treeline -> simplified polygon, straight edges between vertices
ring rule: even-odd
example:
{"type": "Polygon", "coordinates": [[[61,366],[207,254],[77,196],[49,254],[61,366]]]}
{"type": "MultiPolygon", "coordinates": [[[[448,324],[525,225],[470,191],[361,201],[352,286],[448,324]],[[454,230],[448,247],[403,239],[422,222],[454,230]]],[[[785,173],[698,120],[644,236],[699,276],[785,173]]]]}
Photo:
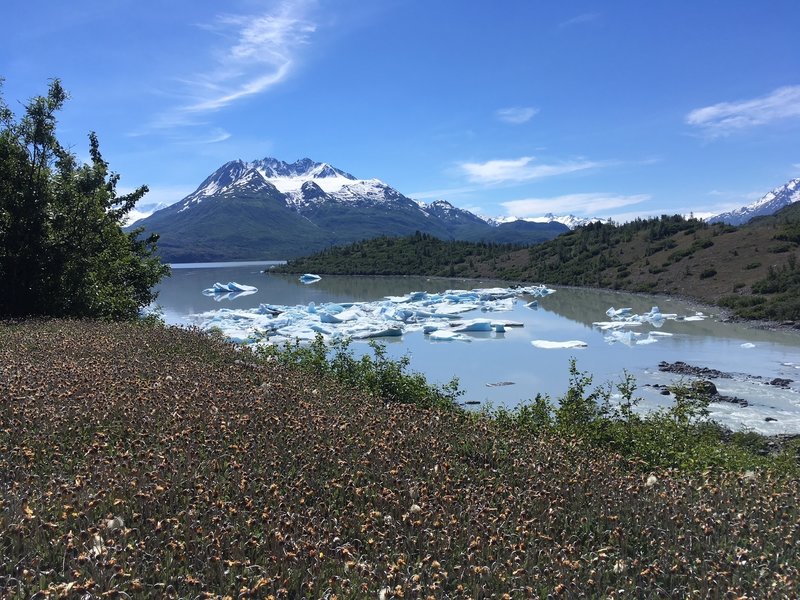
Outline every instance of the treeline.
{"type": "Polygon", "coordinates": [[[426,233],[417,232],[413,235],[399,238],[383,236],[339,247],[332,247],[308,256],[292,260],[274,271],[293,273],[306,272],[345,275],[419,275],[476,277],[481,275],[478,266],[500,258],[522,247],[517,245],[481,242],[445,241],[426,233]]]}

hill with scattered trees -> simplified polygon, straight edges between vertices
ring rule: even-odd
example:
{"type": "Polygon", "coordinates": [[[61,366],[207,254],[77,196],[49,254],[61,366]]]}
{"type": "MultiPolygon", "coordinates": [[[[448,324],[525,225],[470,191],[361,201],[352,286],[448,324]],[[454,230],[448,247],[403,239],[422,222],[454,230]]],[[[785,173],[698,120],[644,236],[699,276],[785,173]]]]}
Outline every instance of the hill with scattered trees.
{"type": "Polygon", "coordinates": [[[420,234],[399,239],[379,238],[329,250],[289,262],[282,270],[289,272],[314,272],[324,274],[416,274],[504,279],[680,295],[727,307],[744,318],[800,321],[800,271],[797,264],[800,253],[800,206],[792,205],[771,216],[759,218],[739,228],[723,224],[709,224],[697,219],[686,219],[678,215],[636,220],[622,225],[594,223],[563,234],[552,240],[526,248],[480,244],[443,242],[420,234]]]}

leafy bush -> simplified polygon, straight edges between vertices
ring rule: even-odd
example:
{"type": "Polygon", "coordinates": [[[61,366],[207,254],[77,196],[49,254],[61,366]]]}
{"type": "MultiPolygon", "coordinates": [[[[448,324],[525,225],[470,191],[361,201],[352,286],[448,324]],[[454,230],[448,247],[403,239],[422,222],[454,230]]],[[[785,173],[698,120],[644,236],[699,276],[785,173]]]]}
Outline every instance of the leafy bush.
{"type": "Polygon", "coordinates": [[[46,97],[35,97],[26,106],[25,115],[18,121],[0,97],[0,280],[5,285],[0,301],[0,316],[11,317],[42,316],[100,317],[114,319],[132,319],[156,297],[151,288],[170,271],[154,254],[157,235],[139,241],[137,231],[126,233],[122,231],[123,220],[147,191],[145,185],[129,194],[118,196],[116,190],[119,176],[110,171],[100,153],[98,140],[94,133],[89,134],[90,164],[79,165],[75,156],[61,145],[55,136],[56,114],[68,97],[58,80],[53,80],[46,97]]]}
{"type": "Polygon", "coordinates": [[[533,435],[552,433],[567,437],[574,437],[591,446],[613,451],[626,457],[641,469],[648,471],[661,468],[674,468],[693,471],[711,468],[734,470],[769,468],[786,473],[798,473],[800,463],[791,448],[776,458],[765,457],[766,438],[752,432],[733,433],[707,419],[710,400],[703,386],[691,386],[680,383],[669,387],[675,404],[667,408],[645,414],[635,412],[640,399],[634,396],[637,383],[627,372],[616,386],[606,384],[590,389],[592,376],[578,370],[574,358],[570,363],[570,382],[568,390],[555,408],[547,396],[537,395],[533,401],[514,408],[487,409],[485,413],[503,429],[518,429],[533,435]]]}
{"type": "Polygon", "coordinates": [[[305,346],[298,342],[281,347],[263,346],[255,351],[260,358],[268,361],[277,360],[280,364],[293,366],[316,376],[330,377],[344,384],[392,402],[411,403],[428,407],[436,406],[447,409],[455,409],[457,399],[463,392],[459,387],[457,378],[442,386],[430,384],[421,373],[406,371],[411,359],[406,355],[395,361],[388,357],[384,345],[372,340],[369,344],[373,354],[364,354],[358,359],[350,349],[351,340],[347,338],[335,340],[327,344],[319,333],[313,342],[305,346]]]}

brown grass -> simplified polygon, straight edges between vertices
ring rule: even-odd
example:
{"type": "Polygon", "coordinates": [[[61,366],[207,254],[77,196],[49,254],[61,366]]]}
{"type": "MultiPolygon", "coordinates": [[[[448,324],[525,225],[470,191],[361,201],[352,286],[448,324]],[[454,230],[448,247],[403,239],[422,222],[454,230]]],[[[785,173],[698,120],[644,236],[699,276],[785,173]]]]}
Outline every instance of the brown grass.
{"type": "Polygon", "coordinates": [[[467,415],[383,402],[267,364],[256,369],[229,345],[194,332],[129,325],[56,321],[0,325],[0,593],[5,597],[167,597],[386,598],[675,597],[797,597],[800,559],[800,484],[763,474],[683,475],[659,473],[649,482],[617,456],[588,451],[574,440],[523,437],[467,415]]]}

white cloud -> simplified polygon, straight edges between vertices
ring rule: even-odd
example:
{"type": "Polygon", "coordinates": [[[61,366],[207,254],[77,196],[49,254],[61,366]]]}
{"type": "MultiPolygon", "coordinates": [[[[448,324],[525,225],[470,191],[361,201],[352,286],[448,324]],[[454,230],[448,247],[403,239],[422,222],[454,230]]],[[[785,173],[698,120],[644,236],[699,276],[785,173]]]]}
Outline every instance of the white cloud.
{"type": "Polygon", "coordinates": [[[499,109],[495,112],[495,116],[502,121],[511,124],[522,124],[527,122],[540,111],[539,109],[534,107],[510,107],[499,109]]]}
{"type": "MultiPolygon", "coordinates": [[[[179,201],[195,190],[197,186],[181,185],[171,185],[161,186],[158,185],[154,186],[149,186],[149,191],[139,202],[134,209],[129,212],[124,224],[129,225],[150,215],[157,210],[164,208],[179,201]]],[[[132,192],[135,189],[121,186],[116,190],[119,196],[132,192]]]]}
{"type": "Polygon", "coordinates": [[[590,12],[588,13],[583,13],[572,18],[559,23],[558,28],[572,27],[571,26],[589,23],[595,21],[600,17],[599,13],[590,12]]]}
{"type": "Polygon", "coordinates": [[[532,198],[509,201],[501,203],[505,208],[510,216],[521,218],[538,216],[550,212],[557,214],[574,214],[592,216],[597,216],[608,210],[640,203],[649,200],[650,196],[645,194],[631,195],[621,195],[601,193],[577,193],[545,198],[532,198]]]}
{"type": "Polygon", "coordinates": [[[752,99],[733,102],[724,102],[693,110],[686,117],[687,124],[699,127],[709,135],[715,137],[727,135],[735,131],[766,124],[783,119],[800,117],[800,86],[787,86],[776,89],[768,95],[752,99]]]}
{"type": "Polygon", "coordinates": [[[800,163],[795,163],[791,165],[791,168],[795,171],[800,171],[800,163]]]}
{"type": "Polygon", "coordinates": [[[519,182],[564,174],[602,166],[601,163],[583,160],[553,164],[546,164],[536,163],[534,157],[522,157],[517,159],[505,160],[492,160],[482,163],[463,163],[459,165],[461,171],[465,173],[470,181],[478,183],[495,184],[506,182],[519,182]]]}
{"type": "Polygon", "coordinates": [[[215,65],[208,69],[208,73],[194,78],[192,94],[194,100],[182,109],[189,112],[206,112],[218,110],[240,99],[258,94],[286,79],[295,67],[300,48],[308,43],[310,37],[316,30],[316,24],[307,18],[309,3],[301,0],[283,2],[276,11],[264,14],[220,16],[215,23],[205,26],[225,39],[232,40],[231,44],[219,50],[215,65]]]}

